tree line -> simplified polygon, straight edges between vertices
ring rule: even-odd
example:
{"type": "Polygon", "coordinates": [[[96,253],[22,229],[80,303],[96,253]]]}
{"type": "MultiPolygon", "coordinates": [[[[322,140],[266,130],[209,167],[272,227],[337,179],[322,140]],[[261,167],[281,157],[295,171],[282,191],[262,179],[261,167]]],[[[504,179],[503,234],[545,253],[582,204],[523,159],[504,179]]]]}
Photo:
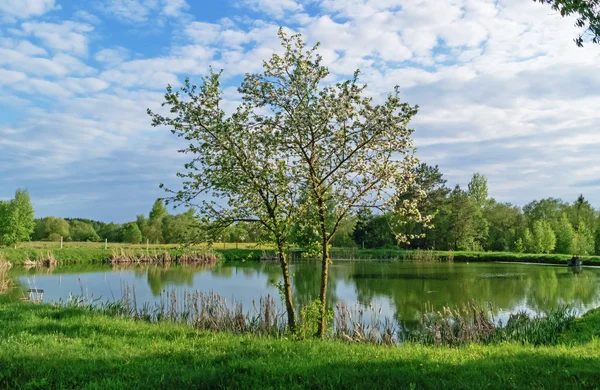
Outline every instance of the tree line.
{"type": "MultiPolygon", "coordinates": [[[[488,196],[487,179],[478,173],[474,174],[465,191],[459,185],[449,189],[438,166],[431,167],[424,163],[415,167],[416,186],[427,194],[420,202],[419,208],[433,217],[428,227],[413,223],[401,225],[404,233],[416,236],[410,242],[402,244],[402,248],[417,249],[487,251],[509,251],[523,253],[553,253],[583,255],[600,254],[600,213],[581,195],[571,203],[555,198],[535,200],[521,207],[508,203],[499,202],[488,196]]],[[[392,214],[375,214],[364,208],[358,214],[356,223],[351,234],[355,244],[367,248],[395,247],[399,245],[390,227],[397,216],[392,214]]]]}
{"type": "Polygon", "coordinates": [[[122,224],[101,222],[83,218],[59,218],[51,216],[34,220],[34,227],[30,238],[35,241],[60,241],[61,237],[64,241],[97,242],[106,240],[112,243],[127,243],[136,244],[147,241],[153,244],[163,244],[195,242],[199,240],[200,232],[195,214],[192,209],[180,214],[169,214],[162,200],[158,199],[153,205],[147,217],[142,214],[137,216],[136,220],[122,224]]]}

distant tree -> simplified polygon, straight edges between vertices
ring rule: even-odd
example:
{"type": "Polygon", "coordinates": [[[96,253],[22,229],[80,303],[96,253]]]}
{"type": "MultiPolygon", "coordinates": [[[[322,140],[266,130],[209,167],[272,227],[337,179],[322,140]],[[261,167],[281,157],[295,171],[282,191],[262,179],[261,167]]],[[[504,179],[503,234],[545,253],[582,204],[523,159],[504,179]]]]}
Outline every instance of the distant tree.
{"type": "Polygon", "coordinates": [[[142,240],[142,234],[138,226],[135,222],[131,222],[124,225],[122,229],[122,236],[123,242],[134,244],[139,244],[142,240]]]}
{"type": "Polygon", "coordinates": [[[487,238],[484,242],[484,248],[495,251],[510,251],[518,237],[518,233],[522,226],[522,216],[520,208],[514,206],[509,203],[499,203],[492,199],[486,203],[483,212],[483,219],[487,222],[488,228],[488,233],[487,238]]]}
{"type": "Polygon", "coordinates": [[[523,213],[526,221],[529,228],[532,228],[535,221],[544,220],[548,222],[557,221],[561,218],[561,214],[569,210],[569,204],[559,199],[553,198],[548,198],[546,199],[536,200],[526,204],[523,208],[523,213]]]}
{"type": "Polygon", "coordinates": [[[445,240],[447,232],[444,228],[443,214],[447,212],[448,204],[447,196],[451,190],[445,186],[446,182],[438,166],[430,166],[422,162],[414,168],[414,184],[410,186],[405,193],[399,194],[399,201],[414,199],[418,199],[417,207],[423,215],[431,216],[432,220],[425,223],[419,223],[409,220],[403,221],[403,232],[407,235],[412,237],[409,243],[403,245],[412,248],[433,248],[441,245],[445,240]],[[424,198],[419,196],[420,192],[424,194],[424,198]]]}
{"type": "Polygon", "coordinates": [[[150,211],[148,220],[143,233],[144,237],[148,239],[151,243],[164,243],[163,230],[163,223],[168,214],[167,210],[164,205],[162,199],[157,199],[153,205],[151,211],[150,211]]]}
{"type": "Polygon", "coordinates": [[[590,254],[594,252],[594,235],[592,231],[586,227],[586,222],[580,221],[577,228],[575,232],[573,244],[573,253],[576,255],[586,255],[590,254]]]}
{"type": "Polygon", "coordinates": [[[573,246],[575,233],[573,227],[566,214],[567,213],[563,213],[560,220],[556,224],[554,229],[556,237],[556,243],[555,252],[563,254],[573,254],[573,246]]]}
{"type": "Polygon", "coordinates": [[[524,229],[523,234],[523,238],[522,240],[524,245],[525,252],[530,253],[536,253],[537,251],[536,245],[535,241],[534,236],[529,228],[528,227],[524,229]]]}
{"type": "Polygon", "coordinates": [[[556,243],[556,238],[554,233],[549,223],[545,221],[540,220],[535,222],[533,228],[533,245],[535,253],[550,253],[554,250],[556,243]]]}
{"type": "Polygon", "coordinates": [[[521,253],[525,252],[525,245],[522,238],[519,237],[515,242],[514,244],[515,252],[517,253],[521,253]]]}
{"type": "Polygon", "coordinates": [[[560,13],[564,17],[572,15],[576,15],[577,19],[575,25],[585,30],[574,40],[578,47],[582,47],[584,42],[584,37],[589,34],[593,43],[596,44],[600,43],[600,0],[533,0],[543,4],[547,4],[560,13]]]}
{"type": "Polygon", "coordinates": [[[451,249],[460,250],[472,250],[475,242],[475,238],[477,234],[477,223],[476,219],[480,210],[478,205],[472,197],[470,196],[457,185],[454,190],[450,193],[450,206],[448,239],[450,244],[451,249]]]}
{"type": "MultiPolygon", "coordinates": [[[[163,219],[163,238],[166,243],[172,243],[187,244],[191,242],[198,242],[205,239],[201,237],[200,230],[200,226],[193,209],[190,209],[184,213],[176,215],[169,215],[163,219]]],[[[245,230],[240,228],[245,235],[245,230]]]]}
{"type": "Polygon", "coordinates": [[[136,216],[136,223],[138,226],[138,227],[142,233],[144,232],[147,226],[148,222],[146,217],[142,214],[136,216]]]}
{"type": "Polygon", "coordinates": [[[0,206],[0,241],[5,245],[15,245],[20,242],[29,241],[35,227],[35,223],[34,210],[28,192],[25,190],[17,189],[14,198],[8,202],[3,202],[0,206]]]}
{"type": "Polygon", "coordinates": [[[88,241],[91,242],[95,242],[100,241],[100,238],[94,229],[91,223],[88,223],[77,220],[71,220],[70,223],[70,237],[72,241],[84,242],[88,241]]]}
{"type": "Polygon", "coordinates": [[[51,217],[46,217],[35,221],[35,225],[34,232],[32,238],[35,240],[49,240],[53,241],[57,239],[57,237],[59,241],[62,236],[65,240],[69,238],[70,234],[69,227],[69,223],[65,220],[61,218],[51,217]]]}
{"type": "Polygon", "coordinates": [[[595,227],[596,225],[594,239],[595,245],[595,249],[594,253],[597,255],[600,255],[600,217],[599,217],[596,222],[595,227]]]}
{"type": "Polygon", "coordinates": [[[391,228],[389,219],[393,217],[391,214],[384,215],[378,214],[374,215],[370,210],[366,209],[358,212],[357,222],[354,228],[353,237],[357,245],[368,249],[372,248],[395,247],[397,243],[395,236],[391,228]]]}
{"type": "Polygon", "coordinates": [[[572,204],[568,209],[568,215],[572,225],[574,229],[578,229],[580,221],[584,223],[586,227],[593,227],[595,224],[597,216],[597,213],[588,201],[583,197],[585,196],[581,195],[572,204]]]}
{"type": "Polygon", "coordinates": [[[488,192],[487,179],[482,175],[478,173],[475,173],[472,178],[468,185],[468,189],[467,193],[474,201],[478,207],[483,208],[487,202],[488,196],[488,192]]]}
{"type": "Polygon", "coordinates": [[[338,229],[331,241],[332,246],[337,247],[345,247],[343,248],[355,247],[357,246],[355,242],[352,237],[353,232],[355,226],[357,222],[357,217],[354,215],[350,215],[341,221],[338,229]]]}
{"type": "Polygon", "coordinates": [[[110,222],[112,223],[105,224],[99,227],[100,228],[96,231],[98,235],[102,240],[106,239],[109,242],[117,243],[120,242],[125,242],[123,236],[123,232],[124,226],[110,222]]]}

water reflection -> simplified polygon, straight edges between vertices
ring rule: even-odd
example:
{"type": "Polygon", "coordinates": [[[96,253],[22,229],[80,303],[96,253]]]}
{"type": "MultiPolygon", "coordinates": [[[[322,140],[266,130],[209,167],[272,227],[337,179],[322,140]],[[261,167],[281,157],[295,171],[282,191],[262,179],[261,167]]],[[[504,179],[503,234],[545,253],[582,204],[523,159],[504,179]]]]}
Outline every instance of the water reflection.
{"type": "MultiPolygon", "coordinates": [[[[565,303],[581,313],[600,305],[599,281],[600,269],[590,268],[571,269],[566,267],[518,264],[480,263],[473,264],[457,263],[419,263],[358,261],[348,262],[338,261],[331,266],[327,300],[332,305],[339,300],[351,305],[356,303],[381,306],[384,314],[406,324],[419,320],[424,310],[441,310],[445,306],[456,306],[472,300],[480,305],[491,304],[495,315],[522,310],[541,312],[565,303]]],[[[40,288],[46,291],[45,300],[67,299],[70,294],[80,295],[82,291],[90,296],[117,299],[122,285],[126,284],[135,285],[138,301],[158,301],[162,291],[174,289],[179,293],[188,290],[214,291],[229,299],[234,299],[249,308],[264,295],[279,296],[274,283],[280,279],[280,268],[276,262],[254,263],[248,262],[211,267],[139,267],[114,269],[105,266],[81,268],[57,267],[51,271],[14,269],[12,273],[24,288],[40,288]]],[[[317,297],[320,285],[320,264],[315,262],[297,262],[291,266],[294,300],[300,306],[317,297]]]]}

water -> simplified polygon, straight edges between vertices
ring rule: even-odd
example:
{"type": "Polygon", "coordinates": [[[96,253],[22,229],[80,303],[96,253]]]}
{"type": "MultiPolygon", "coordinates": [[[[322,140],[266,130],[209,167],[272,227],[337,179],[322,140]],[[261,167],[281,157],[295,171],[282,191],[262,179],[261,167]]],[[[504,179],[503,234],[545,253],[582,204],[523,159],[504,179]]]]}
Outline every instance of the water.
{"type": "MultiPolygon", "coordinates": [[[[566,304],[580,314],[592,308],[600,306],[600,269],[583,267],[578,274],[567,267],[523,264],[479,263],[432,263],[353,261],[337,261],[330,268],[329,303],[342,301],[351,306],[357,304],[368,305],[373,304],[382,315],[408,325],[419,320],[424,311],[441,310],[445,306],[457,306],[473,300],[481,306],[490,304],[496,319],[506,320],[510,312],[525,311],[535,314],[566,304]]],[[[110,266],[72,267],[57,267],[51,270],[13,268],[11,273],[22,288],[44,289],[44,302],[68,299],[70,295],[91,297],[103,300],[121,299],[123,285],[135,286],[138,303],[158,302],[162,291],[174,291],[178,294],[188,291],[213,291],[230,300],[242,303],[245,310],[252,310],[253,303],[268,294],[277,298],[279,293],[273,283],[281,280],[279,264],[274,262],[247,263],[221,265],[214,268],[174,267],[168,269],[153,267],[114,268],[110,266]]],[[[318,295],[320,281],[320,264],[313,262],[296,262],[291,267],[294,301],[301,306],[318,295]]]]}

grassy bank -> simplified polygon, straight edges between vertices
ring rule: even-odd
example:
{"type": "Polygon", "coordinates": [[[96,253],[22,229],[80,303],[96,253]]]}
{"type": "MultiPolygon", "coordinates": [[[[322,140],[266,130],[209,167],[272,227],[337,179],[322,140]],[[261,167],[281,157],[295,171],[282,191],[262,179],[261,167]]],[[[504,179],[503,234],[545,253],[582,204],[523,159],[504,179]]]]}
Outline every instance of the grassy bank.
{"type": "Polygon", "coordinates": [[[536,347],[511,343],[487,346],[473,345],[457,348],[410,345],[398,347],[347,344],[333,341],[295,341],[195,331],[186,326],[168,323],[154,324],[114,318],[80,309],[18,303],[3,303],[0,309],[0,388],[307,388],[473,388],[594,388],[600,381],[600,311],[594,311],[579,320],[573,329],[563,336],[565,344],[552,347],[536,347]]]}
{"type": "MultiPolygon", "coordinates": [[[[184,250],[180,246],[170,245],[154,245],[147,248],[143,245],[132,245],[118,246],[114,244],[106,250],[98,243],[68,243],[73,246],[66,246],[62,248],[54,248],[43,243],[29,243],[16,249],[12,248],[0,248],[0,259],[4,259],[16,265],[21,265],[27,260],[34,260],[46,258],[51,254],[55,260],[65,265],[74,264],[96,264],[110,262],[114,252],[124,250],[133,255],[159,255],[166,252],[172,257],[186,253],[206,251],[206,246],[193,246],[184,250]]],[[[514,262],[525,262],[551,264],[564,264],[573,256],[558,254],[528,254],[505,252],[430,251],[390,249],[368,249],[332,248],[331,253],[333,260],[393,260],[397,259],[425,261],[487,262],[491,261],[514,262]]],[[[225,249],[216,245],[211,249],[224,261],[259,261],[265,258],[273,258],[274,250],[268,248],[260,249],[253,244],[245,244],[244,247],[235,248],[235,244],[228,244],[225,249]]],[[[584,265],[600,265],[600,256],[587,256],[582,257],[584,265]]],[[[300,251],[294,251],[291,258],[300,258],[300,251]]]]}

